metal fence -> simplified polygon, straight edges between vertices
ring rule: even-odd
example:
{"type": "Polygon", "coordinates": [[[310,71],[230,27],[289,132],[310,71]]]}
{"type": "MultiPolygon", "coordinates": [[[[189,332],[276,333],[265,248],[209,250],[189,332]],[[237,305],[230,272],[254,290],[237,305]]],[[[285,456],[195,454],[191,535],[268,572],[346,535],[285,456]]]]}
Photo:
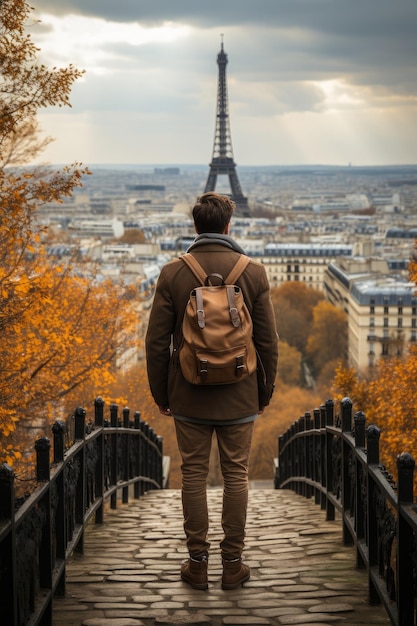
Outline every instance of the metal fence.
{"type": "Polygon", "coordinates": [[[314,497],[316,503],[326,510],[327,519],[334,520],[337,510],[340,514],[343,526],[343,539],[345,544],[352,544],[356,549],[357,567],[367,569],[369,584],[369,602],[374,603],[383,603],[394,626],[416,626],[417,550],[416,540],[417,522],[417,507],[414,503],[413,484],[415,461],[409,453],[403,453],[397,456],[398,479],[396,483],[380,462],[379,455],[380,429],[374,425],[367,426],[364,412],[356,412],[352,418],[352,403],[348,397],[341,402],[341,414],[336,416],[332,399],[311,413],[307,412],[279,438],[279,457],[276,471],[275,484],[276,488],[288,488],[308,498],[314,497]]]}
{"type": "Polygon", "coordinates": [[[94,421],[86,422],[86,410],[78,407],[74,413],[74,433],[72,446],[65,450],[67,428],[65,422],[56,422],[53,426],[53,463],[50,462],[51,443],[48,437],[38,439],[35,444],[37,488],[17,507],[14,472],[7,464],[0,467],[0,623],[10,626],[36,625],[45,626],[52,624],[52,601],[55,594],[64,596],[66,559],[75,551],[82,552],[85,527],[91,519],[100,524],[104,521],[105,504],[108,499],[111,508],[116,508],[119,490],[123,502],[127,504],[130,490],[137,499],[148,490],[164,488],[167,480],[163,475],[163,455],[162,440],[140,417],[137,411],[131,420],[129,409],[123,409],[120,417],[117,405],[110,405],[110,420],[104,419],[104,403],[99,397],[95,402],[94,421]]]}

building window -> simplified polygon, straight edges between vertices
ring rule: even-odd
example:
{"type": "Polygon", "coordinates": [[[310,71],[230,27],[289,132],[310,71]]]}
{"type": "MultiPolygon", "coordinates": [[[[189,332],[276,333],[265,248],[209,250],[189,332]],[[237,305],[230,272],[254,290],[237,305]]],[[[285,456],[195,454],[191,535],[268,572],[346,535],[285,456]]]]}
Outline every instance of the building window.
{"type": "Polygon", "coordinates": [[[417,328],[417,320],[416,318],[412,318],[411,323],[411,327],[413,328],[417,328]]]}
{"type": "Polygon", "coordinates": [[[402,315],[403,313],[403,308],[404,307],[400,306],[398,308],[398,315],[402,315]]]}
{"type": "Polygon", "coordinates": [[[399,317],[398,320],[397,326],[398,328],[402,328],[403,324],[403,319],[399,317]]]}
{"type": "Polygon", "coordinates": [[[388,306],[384,306],[384,313],[385,315],[389,314],[389,308],[388,306]]]}
{"type": "Polygon", "coordinates": [[[417,315],[417,307],[413,306],[412,309],[412,315],[417,315]]]}
{"type": "Polygon", "coordinates": [[[383,343],[382,346],[382,356],[388,356],[388,343],[383,343]]]}
{"type": "Polygon", "coordinates": [[[389,320],[386,316],[383,321],[383,325],[384,327],[388,327],[389,325],[389,320]]]}
{"type": "Polygon", "coordinates": [[[371,317],[369,322],[369,326],[372,327],[376,326],[375,325],[375,319],[372,317],[371,317]]]}
{"type": "Polygon", "coordinates": [[[374,314],[375,312],[375,308],[372,304],[372,306],[370,306],[370,314],[374,314]]]}

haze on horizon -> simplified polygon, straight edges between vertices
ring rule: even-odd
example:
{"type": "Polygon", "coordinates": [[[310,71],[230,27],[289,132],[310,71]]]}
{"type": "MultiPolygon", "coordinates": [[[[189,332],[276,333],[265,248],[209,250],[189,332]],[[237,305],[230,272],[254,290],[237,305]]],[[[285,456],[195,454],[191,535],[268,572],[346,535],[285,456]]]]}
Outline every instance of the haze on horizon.
{"type": "Polygon", "coordinates": [[[211,158],[215,126],[218,68],[216,62],[222,35],[229,62],[227,68],[230,122],[236,165],[396,165],[417,163],[417,9],[416,0],[368,0],[364,2],[335,0],[274,0],[198,3],[188,0],[148,2],[141,0],[34,0],[35,14],[42,22],[29,30],[40,50],[40,60],[51,66],[73,64],[87,73],[72,89],[72,108],[46,109],[38,116],[46,134],[56,138],[39,160],[55,163],[170,164],[208,164],[211,158]]]}

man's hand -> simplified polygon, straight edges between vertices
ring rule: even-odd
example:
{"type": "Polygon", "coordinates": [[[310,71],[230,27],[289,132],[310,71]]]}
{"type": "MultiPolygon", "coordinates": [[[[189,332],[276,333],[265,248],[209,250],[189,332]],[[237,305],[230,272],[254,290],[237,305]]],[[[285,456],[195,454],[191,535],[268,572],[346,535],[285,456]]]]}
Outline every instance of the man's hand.
{"type": "Polygon", "coordinates": [[[169,407],[164,405],[158,405],[159,411],[162,415],[170,416],[172,415],[171,411],[169,407]]]}

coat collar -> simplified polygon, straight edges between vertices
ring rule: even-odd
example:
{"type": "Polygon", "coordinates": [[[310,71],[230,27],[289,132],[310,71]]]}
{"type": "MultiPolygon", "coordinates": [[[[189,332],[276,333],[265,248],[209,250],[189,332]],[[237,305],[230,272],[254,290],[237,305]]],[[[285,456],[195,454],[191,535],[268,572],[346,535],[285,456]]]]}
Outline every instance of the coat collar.
{"type": "Polygon", "coordinates": [[[189,252],[200,246],[213,243],[221,245],[231,249],[241,254],[245,254],[244,250],[237,243],[233,238],[228,235],[216,233],[201,233],[196,237],[194,241],[191,245],[186,251],[189,252]]]}

